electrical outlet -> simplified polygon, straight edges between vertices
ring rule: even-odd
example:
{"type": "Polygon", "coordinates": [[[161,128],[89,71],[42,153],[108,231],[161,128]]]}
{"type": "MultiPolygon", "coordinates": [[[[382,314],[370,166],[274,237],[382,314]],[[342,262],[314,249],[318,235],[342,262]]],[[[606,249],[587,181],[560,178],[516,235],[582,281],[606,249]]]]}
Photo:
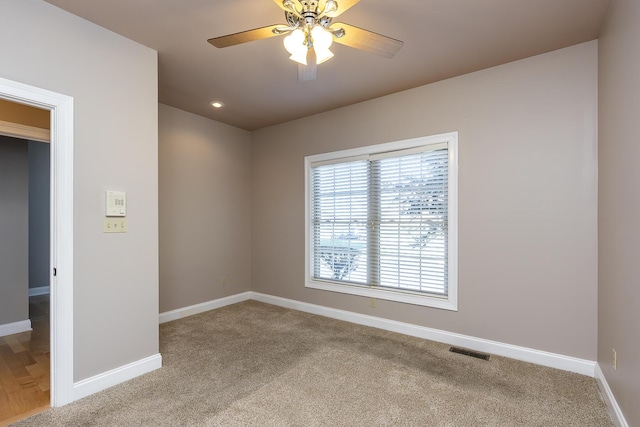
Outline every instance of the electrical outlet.
{"type": "Polygon", "coordinates": [[[227,279],[224,275],[221,279],[221,284],[222,286],[226,286],[227,284],[227,279]]]}
{"type": "Polygon", "coordinates": [[[617,370],[617,353],[615,349],[612,349],[612,365],[614,370],[617,370]]]}
{"type": "Polygon", "coordinates": [[[375,308],[376,306],[376,299],[374,298],[370,298],[370,306],[371,308],[375,308]]]}

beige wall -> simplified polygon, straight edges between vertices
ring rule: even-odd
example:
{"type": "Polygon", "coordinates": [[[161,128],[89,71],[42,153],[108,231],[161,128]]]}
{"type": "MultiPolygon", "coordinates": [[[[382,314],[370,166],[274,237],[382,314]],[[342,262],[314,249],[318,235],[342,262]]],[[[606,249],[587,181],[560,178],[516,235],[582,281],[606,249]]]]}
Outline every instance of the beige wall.
{"type": "Polygon", "coordinates": [[[250,290],[251,281],[250,244],[250,197],[250,132],[226,125],[161,104],[159,108],[160,234],[160,313],[212,300],[250,290]],[[226,286],[221,282],[226,277],[226,286]]]}
{"type": "Polygon", "coordinates": [[[597,137],[597,41],[576,46],[254,132],[252,150],[252,290],[283,297],[591,360],[596,358],[597,310],[597,137]],[[459,312],[455,312],[382,301],[373,309],[366,298],[304,288],[304,202],[303,159],[306,155],[440,133],[459,130],[459,312]]]}
{"type": "Polygon", "coordinates": [[[115,34],[39,0],[2,0],[0,19],[0,77],[24,83],[74,97],[74,380],[78,381],[153,355],[158,353],[158,249],[157,64],[157,52],[115,34]],[[108,189],[126,190],[128,203],[128,234],[102,234],[105,194],[108,189]]]}
{"type": "Polygon", "coordinates": [[[601,368],[630,426],[640,425],[640,341],[639,337],[640,317],[640,265],[637,258],[640,253],[640,169],[638,165],[640,157],[640,129],[639,125],[640,103],[640,3],[636,0],[614,0],[600,39],[599,74],[599,289],[598,360],[601,368]],[[612,369],[612,348],[617,351],[618,370],[612,369]]]}
{"type": "Polygon", "coordinates": [[[23,140],[0,136],[0,309],[0,325],[23,321],[29,319],[28,306],[28,231],[28,165],[27,142],[23,140]]]}

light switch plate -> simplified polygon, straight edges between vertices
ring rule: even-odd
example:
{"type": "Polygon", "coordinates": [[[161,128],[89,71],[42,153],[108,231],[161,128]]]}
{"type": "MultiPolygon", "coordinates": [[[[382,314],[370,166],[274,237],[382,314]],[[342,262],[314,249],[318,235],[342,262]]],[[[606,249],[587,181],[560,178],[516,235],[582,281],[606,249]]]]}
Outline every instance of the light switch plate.
{"type": "Polygon", "coordinates": [[[104,218],[103,231],[105,233],[127,233],[127,218],[104,218]]]}

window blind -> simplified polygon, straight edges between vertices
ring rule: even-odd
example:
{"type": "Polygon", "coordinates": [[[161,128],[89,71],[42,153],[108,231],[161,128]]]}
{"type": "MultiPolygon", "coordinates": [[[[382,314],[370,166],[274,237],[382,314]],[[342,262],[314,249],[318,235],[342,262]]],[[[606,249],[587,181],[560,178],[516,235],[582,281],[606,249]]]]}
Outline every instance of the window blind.
{"type": "Polygon", "coordinates": [[[367,261],[366,252],[368,244],[367,235],[369,188],[369,162],[364,159],[355,161],[323,165],[313,169],[312,190],[312,208],[314,268],[314,278],[363,284],[367,284],[367,261]]]}
{"type": "Polygon", "coordinates": [[[313,279],[342,283],[432,294],[446,296],[448,292],[447,278],[448,200],[448,152],[446,144],[419,149],[377,154],[351,161],[343,159],[338,163],[325,162],[311,167],[311,222],[313,279]]]}

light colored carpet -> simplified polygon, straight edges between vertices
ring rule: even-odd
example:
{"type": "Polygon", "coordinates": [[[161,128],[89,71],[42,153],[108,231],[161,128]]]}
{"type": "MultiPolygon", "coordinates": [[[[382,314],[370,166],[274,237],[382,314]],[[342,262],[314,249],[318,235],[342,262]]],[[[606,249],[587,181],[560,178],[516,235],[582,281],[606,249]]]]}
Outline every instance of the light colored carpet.
{"type": "Polygon", "coordinates": [[[248,301],[242,303],[161,325],[160,336],[164,368],[61,408],[54,408],[21,422],[16,426],[374,426],[378,425],[431,426],[612,426],[594,379],[579,375],[494,356],[487,361],[449,352],[446,345],[259,303],[248,301]]]}

